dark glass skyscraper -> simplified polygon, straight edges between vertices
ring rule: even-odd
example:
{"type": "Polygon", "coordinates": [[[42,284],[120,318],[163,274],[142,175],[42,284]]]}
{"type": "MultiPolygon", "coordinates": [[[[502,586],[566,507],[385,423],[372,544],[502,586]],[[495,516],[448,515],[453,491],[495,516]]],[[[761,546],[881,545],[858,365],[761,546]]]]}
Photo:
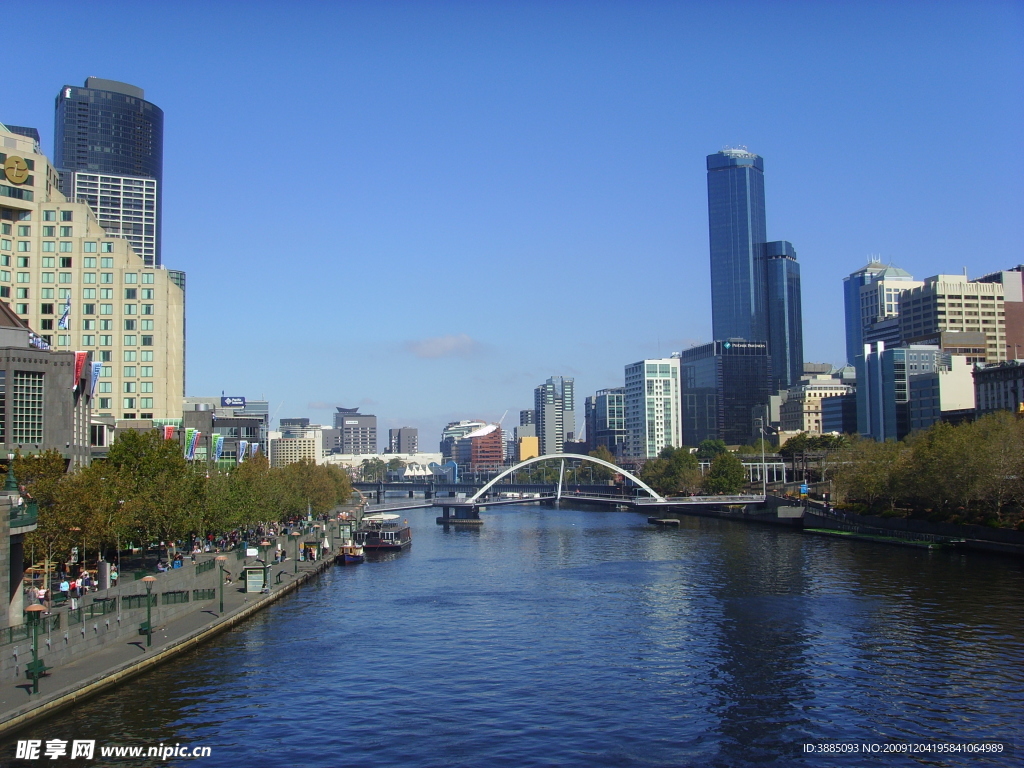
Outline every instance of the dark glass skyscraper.
{"type": "Polygon", "coordinates": [[[54,163],[60,172],[62,191],[69,199],[87,199],[107,232],[125,237],[148,265],[161,265],[160,233],[163,145],[163,111],[144,99],[143,89],[121,82],[89,77],[83,87],[63,86],[56,99],[54,163]]]}
{"type": "Polygon", "coordinates": [[[763,166],[762,157],[742,149],[726,149],[707,157],[709,224],[712,293],[713,335],[719,341],[734,339],[766,343],[770,357],[770,376],[773,389],[787,388],[799,381],[803,364],[800,272],[793,246],[787,241],[767,242],[763,166]]]}

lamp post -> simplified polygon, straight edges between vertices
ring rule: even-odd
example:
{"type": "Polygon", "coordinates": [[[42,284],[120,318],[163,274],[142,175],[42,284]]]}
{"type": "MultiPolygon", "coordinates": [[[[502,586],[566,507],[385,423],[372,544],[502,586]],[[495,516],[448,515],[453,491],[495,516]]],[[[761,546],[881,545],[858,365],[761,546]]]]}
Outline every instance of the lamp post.
{"type": "Polygon", "coordinates": [[[297,531],[294,531],[290,534],[293,539],[294,543],[295,556],[294,569],[294,573],[297,574],[298,572],[298,539],[301,535],[301,533],[297,531]]]}
{"type": "MultiPolygon", "coordinates": [[[[41,620],[41,613],[46,609],[41,605],[31,605],[26,608],[29,623],[32,625],[33,643],[32,647],[33,661],[33,668],[38,668],[38,633],[41,620]]],[[[33,684],[32,693],[38,693],[38,683],[39,673],[38,669],[34,669],[33,676],[33,684]]]]}
{"type": "Polygon", "coordinates": [[[268,539],[264,538],[260,543],[260,547],[262,551],[263,555],[262,559],[264,568],[264,588],[270,589],[270,566],[268,560],[268,554],[271,543],[268,539]]]}
{"type": "Polygon", "coordinates": [[[220,555],[215,558],[218,565],[220,574],[219,589],[220,602],[219,606],[221,616],[224,612],[224,575],[225,571],[224,567],[227,557],[223,555],[220,555]]]}
{"type": "Polygon", "coordinates": [[[156,580],[155,576],[149,575],[141,579],[145,584],[147,592],[147,647],[151,647],[152,642],[152,615],[151,611],[152,605],[152,588],[153,584],[156,580]]]}
{"type": "Polygon", "coordinates": [[[761,456],[762,460],[760,470],[762,481],[762,495],[766,497],[766,483],[765,460],[765,455],[764,446],[765,442],[764,421],[764,417],[758,417],[761,448],[761,456]]]}

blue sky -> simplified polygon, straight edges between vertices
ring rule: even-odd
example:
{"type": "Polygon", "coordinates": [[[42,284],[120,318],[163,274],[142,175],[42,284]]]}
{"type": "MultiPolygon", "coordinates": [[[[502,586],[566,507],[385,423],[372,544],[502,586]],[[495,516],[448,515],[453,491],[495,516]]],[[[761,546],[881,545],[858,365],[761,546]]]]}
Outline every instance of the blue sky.
{"type": "Polygon", "coordinates": [[[806,360],[843,362],[841,278],[876,255],[921,276],[967,270],[973,276],[1023,262],[1020,230],[1024,212],[1024,3],[975,2],[681,2],[39,3],[35,10],[54,24],[5,62],[6,86],[0,121],[40,128],[45,152],[52,154],[53,101],[60,87],[94,76],[131,82],[166,112],[163,262],[188,272],[188,395],[265,395],[278,415],[328,420],[335,404],[377,413],[380,427],[417,425],[428,448],[449,419],[507,417],[507,426],[532,402],[532,388],[552,374],[575,376],[579,397],[622,382],[624,364],[710,340],[710,315],[705,156],[727,145],[744,145],[765,158],[768,237],[793,241],[802,266],[806,360]]]}

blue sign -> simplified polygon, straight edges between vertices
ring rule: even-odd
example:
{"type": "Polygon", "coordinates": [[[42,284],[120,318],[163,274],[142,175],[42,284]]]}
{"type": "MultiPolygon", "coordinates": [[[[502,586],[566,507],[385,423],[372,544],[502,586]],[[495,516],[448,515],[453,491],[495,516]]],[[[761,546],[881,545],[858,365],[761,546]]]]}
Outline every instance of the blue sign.
{"type": "Polygon", "coordinates": [[[244,407],[246,403],[245,397],[240,397],[222,396],[221,401],[221,407],[244,407]]]}
{"type": "Polygon", "coordinates": [[[805,495],[809,493],[809,488],[807,484],[802,484],[800,488],[800,493],[805,495]]]}

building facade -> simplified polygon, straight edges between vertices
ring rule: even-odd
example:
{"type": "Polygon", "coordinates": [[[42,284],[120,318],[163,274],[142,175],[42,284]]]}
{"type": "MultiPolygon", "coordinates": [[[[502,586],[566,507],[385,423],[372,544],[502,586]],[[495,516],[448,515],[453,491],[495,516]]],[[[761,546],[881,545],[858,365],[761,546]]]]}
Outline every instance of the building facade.
{"type": "Polygon", "coordinates": [[[1014,413],[1022,413],[1022,404],[1024,404],[1024,361],[1014,360],[991,364],[978,365],[974,367],[973,376],[975,395],[975,405],[977,414],[982,415],[1001,410],[1008,410],[1014,413]]]}
{"type": "Polygon", "coordinates": [[[947,357],[937,346],[923,345],[886,349],[881,341],[873,347],[866,345],[863,354],[857,358],[857,400],[858,430],[861,435],[878,441],[900,440],[911,431],[909,403],[911,376],[937,371],[947,357]]]}
{"type": "Polygon", "coordinates": [[[148,267],[161,265],[161,211],[164,115],[160,108],[145,100],[143,89],[121,82],[89,77],[83,87],[64,85],[55,100],[54,162],[60,172],[62,191],[69,200],[85,199],[97,216],[100,223],[109,233],[126,238],[148,267]]]}
{"type": "Polygon", "coordinates": [[[500,469],[504,464],[503,432],[498,424],[488,424],[467,434],[458,440],[457,447],[457,461],[460,466],[474,472],[500,469]]]}
{"type": "Polygon", "coordinates": [[[574,379],[555,375],[534,389],[534,409],[537,433],[541,455],[563,453],[565,440],[574,440],[576,431],[574,397],[574,379]]]}
{"type": "Polygon", "coordinates": [[[944,355],[935,371],[909,376],[909,415],[911,431],[925,429],[940,421],[957,421],[975,410],[975,394],[972,366],[964,357],[944,355]]]}
{"type": "Polygon", "coordinates": [[[1007,352],[1003,283],[970,281],[965,275],[937,275],[926,279],[920,287],[916,287],[901,294],[899,315],[903,343],[918,344],[942,332],[983,333],[986,338],[986,363],[1005,361],[1007,352]]]}
{"type": "Polygon", "coordinates": [[[624,387],[599,390],[593,397],[593,432],[588,435],[588,443],[592,449],[602,446],[608,449],[615,456],[623,455],[628,450],[629,432],[626,426],[626,408],[625,403],[626,391],[624,387]]]}
{"type": "Polygon", "coordinates": [[[628,434],[627,453],[632,458],[655,458],[665,447],[679,447],[683,445],[680,412],[680,362],[678,357],[638,361],[625,367],[625,384],[623,398],[625,426],[628,434]]]}
{"type": "Polygon", "coordinates": [[[766,304],[768,336],[773,392],[785,389],[799,381],[803,371],[803,353],[801,287],[800,269],[793,246],[787,240],[765,243],[764,262],[767,295],[766,304]]]}
{"type": "Polygon", "coordinates": [[[341,454],[377,454],[377,419],[375,415],[358,413],[359,408],[347,408],[337,407],[334,416],[334,427],[341,430],[341,454]]]}
{"type": "Polygon", "coordinates": [[[87,204],[68,201],[58,189],[58,174],[33,140],[0,128],[0,161],[6,165],[0,184],[0,298],[10,301],[16,313],[55,350],[87,350],[101,366],[93,406],[97,415],[120,419],[180,418],[184,383],[184,274],[146,265],[126,239],[106,233],[87,204]]]}
{"type": "Polygon", "coordinates": [[[849,394],[855,391],[852,387],[829,375],[823,374],[804,376],[801,385],[789,389],[786,401],[780,408],[781,430],[787,432],[803,432],[816,435],[825,433],[823,406],[828,399],[849,394]]]}
{"type": "Polygon", "coordinates": [[[418,436],[418,429],[410,427],[403,427],[396,429],[389,429],[389,453],[419,453],[418,436]]]}

